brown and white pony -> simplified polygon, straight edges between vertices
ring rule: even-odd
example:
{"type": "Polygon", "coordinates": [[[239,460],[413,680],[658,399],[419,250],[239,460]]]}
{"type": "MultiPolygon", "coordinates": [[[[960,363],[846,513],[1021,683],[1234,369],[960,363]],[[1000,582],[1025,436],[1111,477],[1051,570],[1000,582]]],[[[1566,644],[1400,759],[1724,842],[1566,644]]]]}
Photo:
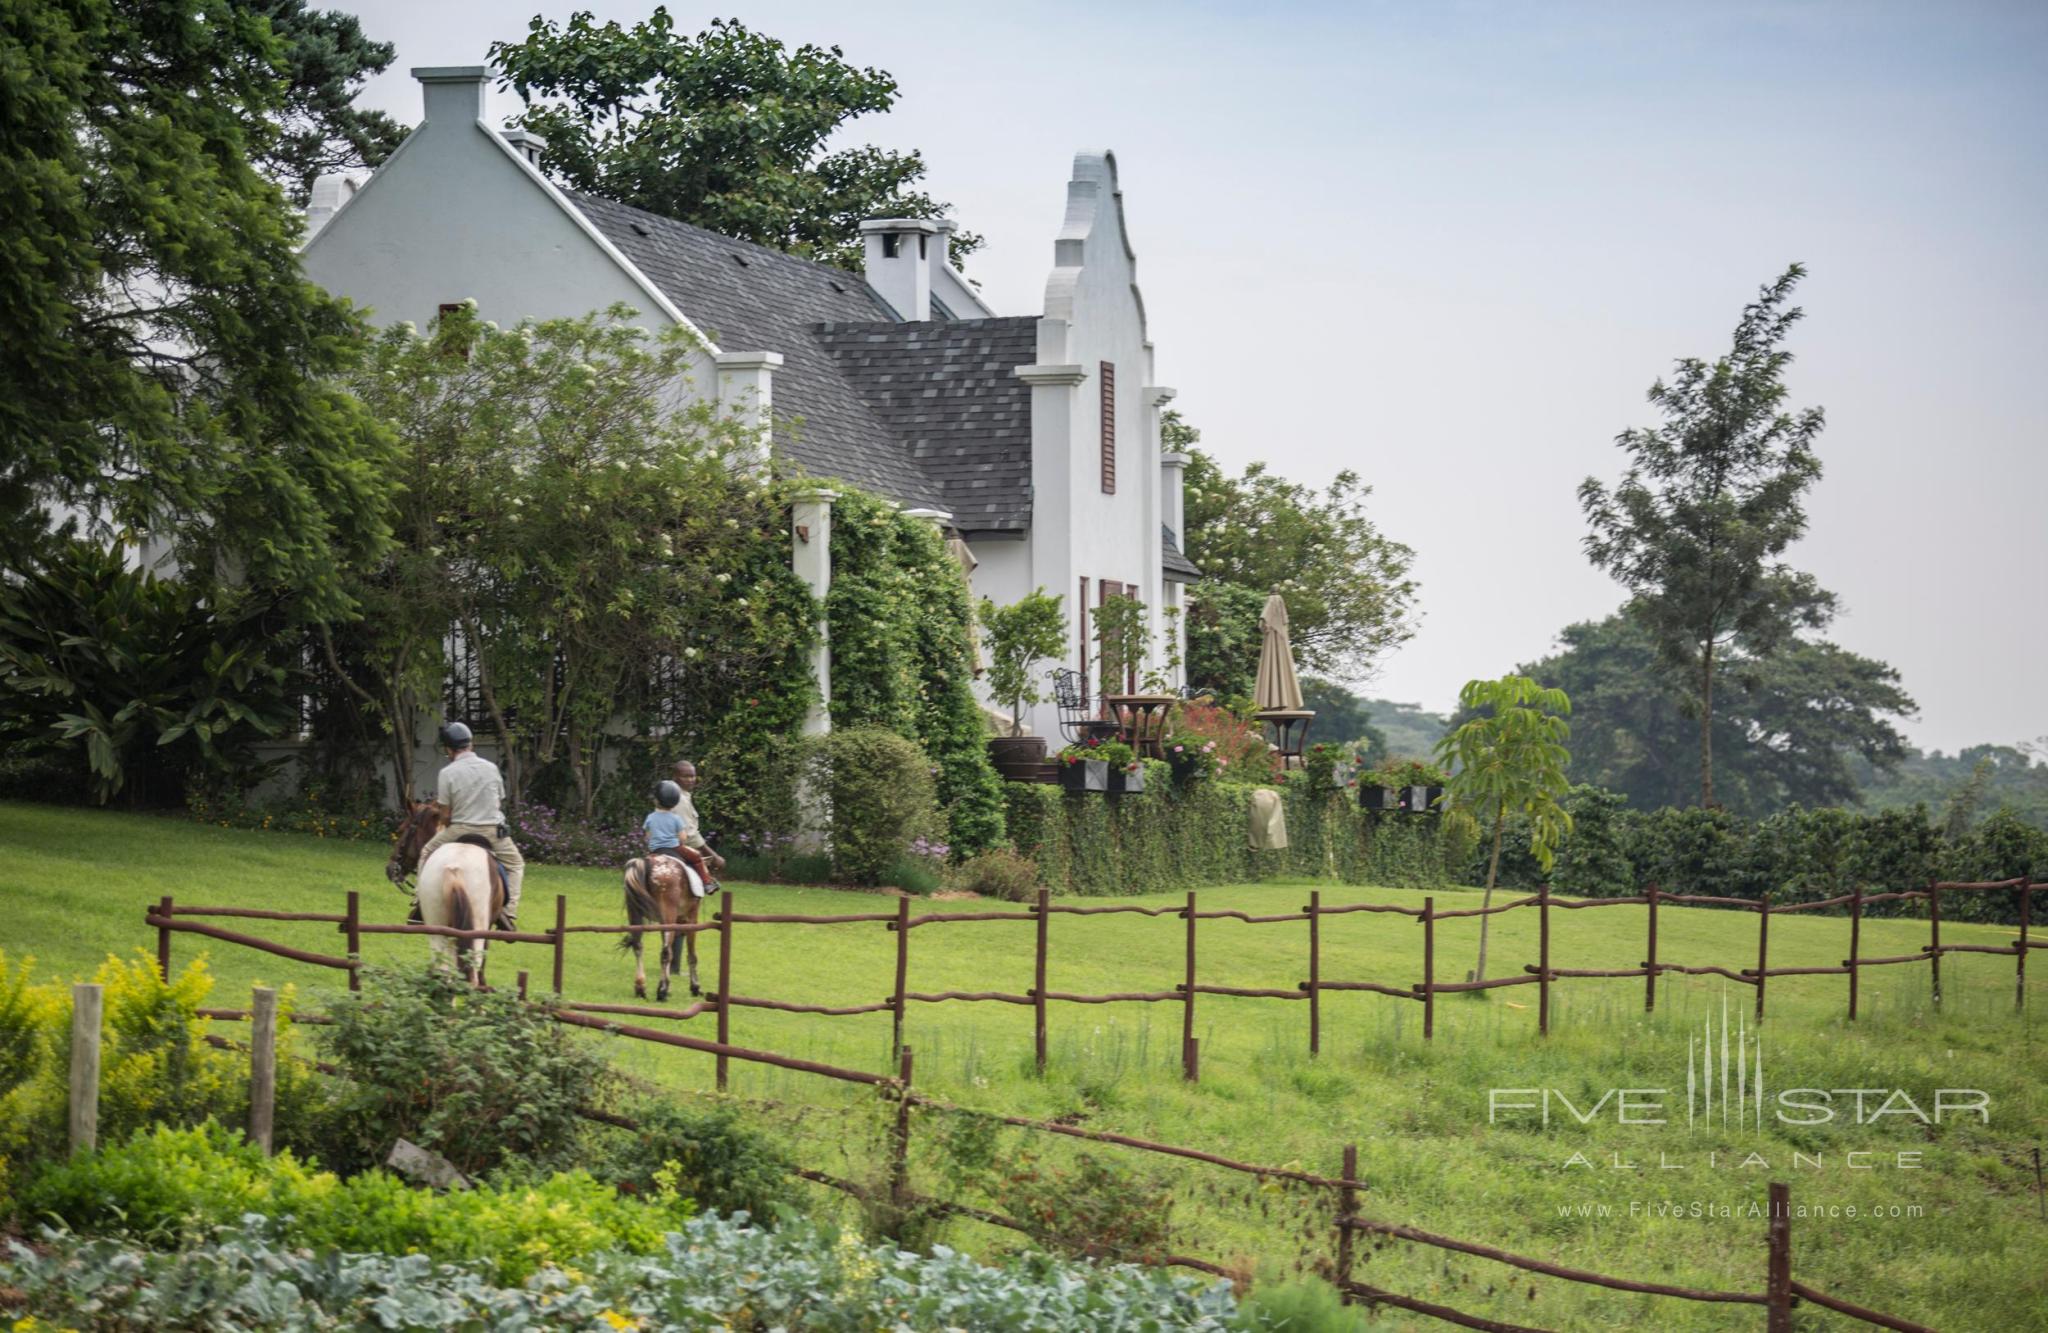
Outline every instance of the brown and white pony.
{"type": "MultiPolygon", "coordinates": [[[[710,888],[709,874],[694,853],[685,853],[693,858],[690,864],[665,855],[630,859],[623,872],[625,903],[629,924],[697,924],[704,895],[710,888]]],[[[668,1000],[671,976],[679,955],[686,957],[690,995],[700,996],[695,933],[662,932],[656,1002],[668,1000]]],[[[636,959],[635,997],[646,997],[646,972],[641,931],[634,931],[620,939],[620,949],[632,951],[636,959]]]]}
{"type": "MultiPolygon", "coordinates": [[[[421,863],[421,850],[446,823],[435,803],[410,803],[386,870],[387,878],[402,887],[408,875],[418,873],[417,903],[423,923],[468,931],[488,928],[503,907],[503,891],[493,870],[491,849],[480,840],[460,839],[443,844],[421,863]]],[[[472,985],[482,985],[486,940],[460,942],[460,967],[472,985]]],[[[438,963],[450,966],[458,955],[458,942],[446,936],[430,936],[431,949],[438,963]]]]}

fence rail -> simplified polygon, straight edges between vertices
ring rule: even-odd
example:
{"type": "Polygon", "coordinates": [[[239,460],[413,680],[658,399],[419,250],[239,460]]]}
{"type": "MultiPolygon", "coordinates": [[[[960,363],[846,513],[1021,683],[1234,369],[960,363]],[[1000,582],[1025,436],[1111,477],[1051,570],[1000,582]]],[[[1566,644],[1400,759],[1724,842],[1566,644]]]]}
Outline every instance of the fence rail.
{"type": "MultiPolygon", "coordinates": [[[[565,1004],[549,1004],[546,1010],[555,1021],[629,1039],[682,1048],[872,1087],[895,1108],[889,1140],[887,1199],[898,1209],[921,1207],[1032,1235],[1036,1227],[988,1209],[921,1193],[911,1188],[909,1159],[913,1108],[985,1119],[1024,1130],[1179,1159],[1272,1181],[1288,1181],[1331,1195],[1333,1254],[1327,1271],[1347,1301],[1389,1305],[1467,1328],[1547,1333],[1534,1326],[1511,1324],[1368,1285],[1353,1278],[1356,1233],[1374,1234],[1494,1262],[1574,1284],[1689,1301],[1764,1307],[1768,1333],[1790,1333],[1792,1312],[1802,1300],[1880,1327],[1911,1333],[1934,1333],[1925,1325],[1867,1308],[1793,1279],[1790,1186],[1770,1182],[1765,1287],[1762,1292],[1709,1290],[1607,1275],[1363,1215],[1358,1208],[1358,1193],[1370,1187],[1358,1174],[1356,1145],[1344,1147],[1339,1175],[1326,1176],[1300,1169],[1241,1161],[1198,1149],[1072,1125],[963,1107],[915,1092],[913,1050],[901,1049],[897,1074],[892,1077],[597,1018],[565,1004]]],[[[72,1121],[85,1124],[83,1146],[89,1148],[98,1093],[99,987],[81,985],[73,1044],[72,1121]]],[[[244,1044],[208,1034],[211,1045],[250,1053],[254,1070],[275,1061],[276,992],[258,987],[249,1010],[209,1010],[208,1016],[251,1022],[256,1039],[244,1044]]],[[[273,1083],[252,1078],[251,1136],[268,1151],[273,1083]]],[[[1248,1274],[1200,1257],[1167,1252],[1143,1257],[1151,1265],[1182,1267],[1246,1282],[1248,1274]]],[[[876,1196],[878,1188],[799,1165],[794,1173],[804,1179],[865,1200],[876,1196]]],[[[586,1107],[585,1118],[631,1132],[641,1127],[628,1117],[586,1107]]],[[[291,1015],[289,1022],[326,1022],[322,1016],[291,1015]]],[[[326,1074],[342,1073],[330,1064],[306,1062],[326,1074]]]]}
{"type": "Polygon", "coordinates": [[[146,914],[146,924],[158,932],[158,967],[168,976],[172,934],[189,933],[348,973],[350,989],[359,989],[360,941],[365,934],[412,935],[550,946],[553,992],[560,997],[569,934],[714,933],[720,937],[719,978],[705,1003],[678,1010],[617,1006],[574,1006],[588,1010],[685,1021],[710,1012],[725,1043],[735,1007],[836,1017],[892,1013],[892,1050],[901,1051],[912,1004],[994,1003],[1033,1008],[1035,1060],[1042,1072],[1047,1058],[1049,1004],[1179,1003],[1182,1007],[1182,1065],[1187,1080],[1200,1078],[1194,1016],[1200,995],[1307,1002],[1309,1050],[1314,1055],[1322,1046],[1322,997],[1329,992],[1367,993],[1422,1003],[1422,1037],[1433,1041],[1436,997],[1526,985],[1538,987],[1538,1034],[1549,1033],[1552,983],[1564,980],[1645,978],[1644,1010],[1654,1012],[1659,975],[1715,976],[1754,989],[1756,1020],[1765,1018],[1768,981],[1779,977],[1845,975],[1848,1018],[1858,1018],[1861,971],[1868,967],[1928,963],[1934,1003],[1942,1002],[1940,958],[1962,953],[2015,958],[2015,1007],[2025,1007],[2028,952],[2048,945],[2031,937],[2031,894],[2048,886],[2023,877],[1999,881],[1930,882],[1926,888],[1788,904],[1666,892],[1652,884],[1640,895],[1608,899],[1558,899],[1547,890],[1489,907],[1438,911],[1431,896],[1419,908],[1377,903],[1324,904],[1319,890],[1296,912],[1256,914],[1233,909],[1202,910],[1192,890],[1180,906],[1055,904],[1042,888],[1029,909],[911,913],[910,899],[898,898],[894,911],[824,914],[736,912],[731,890],[722,897],[714,921],[672,925],[568,924],[566,896],[557,896],[554,928],[546,931],[457,930],[446,926],[364,922],[355,890],[342,914],[212,906],[180,906],[167,896],[146,914]],[[736,993],[730,978],[736,925],[840,926],[880,924],[893,939],[894,985],[886,999],[844,1005],[736,993]],[[1052,917],[1114,914],[1179,918],[1185,937],[1183,976],[1169,988],[1091,993],[1053,990],[1047,986],[1052,917]],[[1032,984],[1024,990],[911,990],[911,935],[930,926],[1013,922],[1033,924],[1032,984]],[[1232,986],[1198,982],[1199,922],[1228,920],[1251,926],[1306,924],[1306,979],[1282,986],[1232,986]],[[1326,977],[1323,966],[1324,919],[1358,913],[1388,913],[1410,917],[1421,926],[1421,981],[1407,983],[1326,977]],[[1505,975],[1473,981],[1438,981],[1435,964],[1435,930],[1440,921],[1533,910],[1539,917],[1538,960],[1505,975]],[[1645,909],[1645,958],[1632,968],[1560,968],[1550,958],[1550,912],[1625,906],[1645,909]],[[1659,912],[1666,904],[1741,909],[1758,916],[1755,965],[1669,962],[1659,957],[1659,912]],[[1848,906],[1849,954],[1836,966],[1769,966],[1769,927],[1772,916],[1848,906]],[[2011,946],[1941,943],[1942,894],[2015,890],[2019,899],[2019,934],[2011,946]],[[1913,954],[1861,956],[1862,910],[1869,902],[1927,900],[1930,941],[1913,954]],[[237,918],[331,924],[349,940],[347,956],[319,954],[193,919],[237,918]]]}

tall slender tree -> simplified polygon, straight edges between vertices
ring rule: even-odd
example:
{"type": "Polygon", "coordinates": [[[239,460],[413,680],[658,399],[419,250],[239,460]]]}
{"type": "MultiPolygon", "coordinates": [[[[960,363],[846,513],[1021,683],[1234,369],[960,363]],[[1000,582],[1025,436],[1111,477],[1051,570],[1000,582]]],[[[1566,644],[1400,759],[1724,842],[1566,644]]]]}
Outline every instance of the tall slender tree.
{"type": "Polygon", "coordinates": [[[1718,654],[1738,637],[1756,660],[1766,660],[1801,630],[1826,624],[1835,600],[1808,574],[1791,569],[1782,556],[1807,527],[1802,498],[1822,472],[1813,445],[1825,422],[1821,408],[1787,411],[1784,372],[1793,358],[1783,343],[1803,311],[1786,303],[1806,269],[1795,263],[1743,310],[1728,353],[1712,361],[1683,358],[1670,381],[1657,380],[1647,398],[1664,416],[1658,426],[1625,430],[1616,439],[1631,461],[1621,480],[1611,488],[1589,476],[1578,493],[1591,530],[1583,543],[1590,560],[1626,586],[1661,658],[1688,680],[1687,701],[1697,720],[1701,804],[1715,806],[1713,743],[1718,654]]]}

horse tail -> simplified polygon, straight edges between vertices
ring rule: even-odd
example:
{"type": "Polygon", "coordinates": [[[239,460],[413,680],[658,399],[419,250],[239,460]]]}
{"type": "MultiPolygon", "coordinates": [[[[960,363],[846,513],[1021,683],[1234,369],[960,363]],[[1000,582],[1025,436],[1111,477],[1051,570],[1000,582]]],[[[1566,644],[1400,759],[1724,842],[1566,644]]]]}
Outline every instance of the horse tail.
{"type": "MultiPolygon", "coordinates": [[[[626,864],[623,879],[625,908],[630,926],[659,920],[659,911],[650,889],[647,862],[644,858],[634,858],[626,864]]],[[[640,946],[641,931],[621,935],[618,946],[621,952],[633,952],[640,946]]]]}
{"type": "MultiPolygon", "coordinates": [[[[476,929],[462,869],[450,857],[450,863],[442,869],[442,890],[450,927],[464,931],[476,929]]],[[[471,942],[462,940],[457,947],[467,948],[471,942]]]]}

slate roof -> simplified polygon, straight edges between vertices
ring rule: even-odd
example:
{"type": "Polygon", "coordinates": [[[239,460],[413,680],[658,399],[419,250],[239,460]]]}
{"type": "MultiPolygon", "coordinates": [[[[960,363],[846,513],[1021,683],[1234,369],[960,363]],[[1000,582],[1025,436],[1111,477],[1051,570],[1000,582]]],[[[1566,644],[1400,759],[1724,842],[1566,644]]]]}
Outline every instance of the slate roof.
{"type": "Polygon", "coordinates": [[[941,503],[962,533],[1026,533],[1031,521],[1030,388],[1013,372],[1036,359],[1036,318],[1026,316],[957,321],[825,323],[814,328],[815,336],[875,415],[900,438],[925,476],[940,489],[941,503]]]}
{"type": "Polygon", "coordinates": [[[895,323],[897,315],[859,276],[592,195],[571,192],[568,196],[588,220],[724,351],[776,351],[786,358],[773,380],[778,452],[808,475],[846,480],[913,507],[947,507],[941,488],[924,473],[903,440],[866,403],[811,331],[819,323],[895,323]],[[782,420],[799,418],[785,430],[782,420]]]}
{"type": "Polygon", "coordinates": [[[1198,567],[1181,551],[1174,533],[1169,526],[1162,524],[1162,563],[1163,575],[1166,582],[1183,583],[1199,581],[1202,576],[1198,567]]]}

